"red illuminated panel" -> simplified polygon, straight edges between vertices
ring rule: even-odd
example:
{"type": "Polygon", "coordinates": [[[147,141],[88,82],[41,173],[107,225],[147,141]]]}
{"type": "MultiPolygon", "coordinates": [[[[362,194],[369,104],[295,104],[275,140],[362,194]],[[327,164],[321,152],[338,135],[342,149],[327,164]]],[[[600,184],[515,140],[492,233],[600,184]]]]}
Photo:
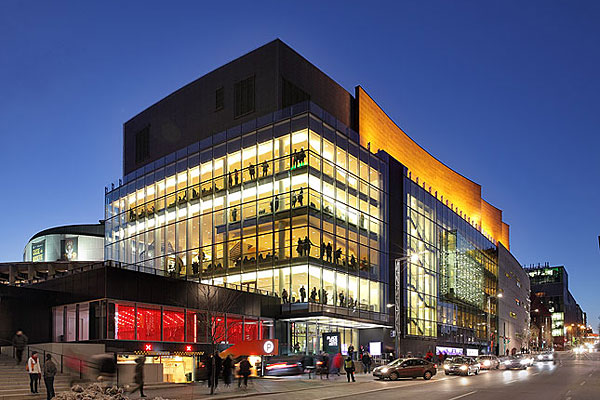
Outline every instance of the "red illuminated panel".
{"type": "Polygon", "coordinates": [[[184,312],[178,311],[164,310],[163,321],[163,341],[172,342],[184,342],[184,312]]]}
{"type": "Polygon", "coordinates": [[[195,312],[188,311],[186,315],[187,323],[186,341],[189,342],[197,342],[197,316],[195,312]]]}
{"type": "Polygon", "coordinates": [[[213,330],[213,335],[215,342],[219,343],[225,341],[225,321],[224,317],[218,316],[220,317],[212,317],[213,321],[213,325],[209,328],[213,330]]]}
{"type": "Polygon", "coordinates": [[[115,338],[119,340],[135,340],[135,308],[132,306],[127,306],[116,304],[115,307],[115,338]]]}
{"type": "Polygon", "coordinates": [[[243,326],[241,318],[236,318],[228,315],[227,320],[227,327],[228,325],[227,334],[227,342],[230,344],[237,344],[243,340],[242,328],[243,326]]]}
{"type": "Polygon", "coordinates": [[[192,350],[192,346],[190,345],[186,345],[185,351],[187,352],[191,352],[192,350]]]}
{"type": "Polygon", "coordinates": [[[156,309],[141,307],[138,306],[137,313],[137,328],[138,340],[145,341],[160,341],[161,312],[160,309],[156,309]]]}
{"type": "Polygon", "coordinates": [[[244,340],[247,341],[252,340],[256,340],[261,339],[257,336],[259,335],[258,322],[259,321],[247,318],[245,319],[244,328],[244,340]]]}
{"type": "Polygon", "coordinates": [[[147,351],[152,351],[152,344],[145,344],[144,346],[144,350],[147,351]]]}

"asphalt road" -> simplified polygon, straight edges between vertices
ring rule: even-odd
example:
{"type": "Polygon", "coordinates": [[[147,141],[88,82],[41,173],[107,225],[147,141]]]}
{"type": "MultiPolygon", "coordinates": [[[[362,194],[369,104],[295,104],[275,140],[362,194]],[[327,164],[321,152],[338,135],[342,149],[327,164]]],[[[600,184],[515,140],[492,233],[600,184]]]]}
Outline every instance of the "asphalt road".
{"type": "MultiPolygon", "coordinates": [[[[568,352],[558,354],[558,363],[538,363],[524,371],[516,370],[503,370],[483,371],[478,376],[460,377],[439,374],[429,382],[418,380],[399,382],[380,382],[382,387],[363,393],[362,396],[374,397],[378,399],[397,399],[456,400],[460,399],[469,400],[520,400],[524,399],[565,400],[600,400],[600,353],[586,353],[579,355],[568,352]]],[[[320,396],[315,399],[335,398],[340,399],[355,397],[362,391],[352,390],[353,394],[332,397],[320,396]]]]}
{"type": "Polygon", "coordinates": [[[248,397],[255,399],[284,400],[308,400],[359,399],[366,400],[376,399],[447,400],[539,400],[600,400],[600,353],[586,353],[579,355],[569,352],[557,353],[557,362],[537,363],[525,370],[501,370],[483,371],[477,376],[447,376],[441,371],[428,382],[421,379],[408,379],[390,382],[375,380],[369,375],[359,374],[356,383],[346,383],[345,375],[327,380],[308,380],[304,377],[291,377],[287,379],[260,379],[254,381],[249,389],[240,391],[235,385],[226,390],[220,387],[215,396],[209,396],[205,385],[186,385],[177,389],[147,390],[149,397],[159,396],[168,399],[234,399],[248,397]]]}

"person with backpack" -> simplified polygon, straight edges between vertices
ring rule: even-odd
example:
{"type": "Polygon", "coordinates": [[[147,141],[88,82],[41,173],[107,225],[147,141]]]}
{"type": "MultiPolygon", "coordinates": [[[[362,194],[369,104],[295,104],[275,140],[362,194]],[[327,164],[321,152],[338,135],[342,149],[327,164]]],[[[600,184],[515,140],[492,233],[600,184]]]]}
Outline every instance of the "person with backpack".
{"type": "Polygon", "coordinates": [[[355,382],[354,372],[355,370],[355,365],[353,360],[352,360],[351,356],[348,356],[344,363],[344,368],[346,372],[348,383],[350,382],[350,379],[352,379],[352,382],[355,382]]]}
{"type": "Polygon", "coordinates": [[[366,374],[371,372],[370,367],[371,369],[371,364],[372,362],[370,354],[367,352],[365,352],[362,357],[362,361],[364,368],[364,373],[366,374]]]}

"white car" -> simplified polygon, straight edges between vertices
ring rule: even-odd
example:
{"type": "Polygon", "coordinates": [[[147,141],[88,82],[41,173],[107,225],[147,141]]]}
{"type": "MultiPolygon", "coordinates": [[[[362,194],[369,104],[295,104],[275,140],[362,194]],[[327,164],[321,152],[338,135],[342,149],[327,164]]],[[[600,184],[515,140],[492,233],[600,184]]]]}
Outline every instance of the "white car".
{"type": "Polygon", "coordinates": [[[554,354],[552,351],[549,351],[541,353],[535,358],[540,362],[551,361],[555,360],[554,359],[554,354]]]}

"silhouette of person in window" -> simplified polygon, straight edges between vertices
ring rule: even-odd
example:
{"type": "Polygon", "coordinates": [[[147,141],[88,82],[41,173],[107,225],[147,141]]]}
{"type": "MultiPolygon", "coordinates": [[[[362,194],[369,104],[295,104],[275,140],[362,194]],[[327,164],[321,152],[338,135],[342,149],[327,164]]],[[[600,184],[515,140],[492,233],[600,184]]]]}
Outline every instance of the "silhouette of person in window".
{"type": "Polygon", "coordinates": [[[255,179],[255,168],[253,164],[251,163],[249,166],[249,171],[250,179],[253,180],[255,179]]]}
{"type": "Polygon", "coordinates": [[[263,160],[262,167],[263,177],[266,177],[268,174],[269,165],[266,160],[264,162],[263,160]]]}

